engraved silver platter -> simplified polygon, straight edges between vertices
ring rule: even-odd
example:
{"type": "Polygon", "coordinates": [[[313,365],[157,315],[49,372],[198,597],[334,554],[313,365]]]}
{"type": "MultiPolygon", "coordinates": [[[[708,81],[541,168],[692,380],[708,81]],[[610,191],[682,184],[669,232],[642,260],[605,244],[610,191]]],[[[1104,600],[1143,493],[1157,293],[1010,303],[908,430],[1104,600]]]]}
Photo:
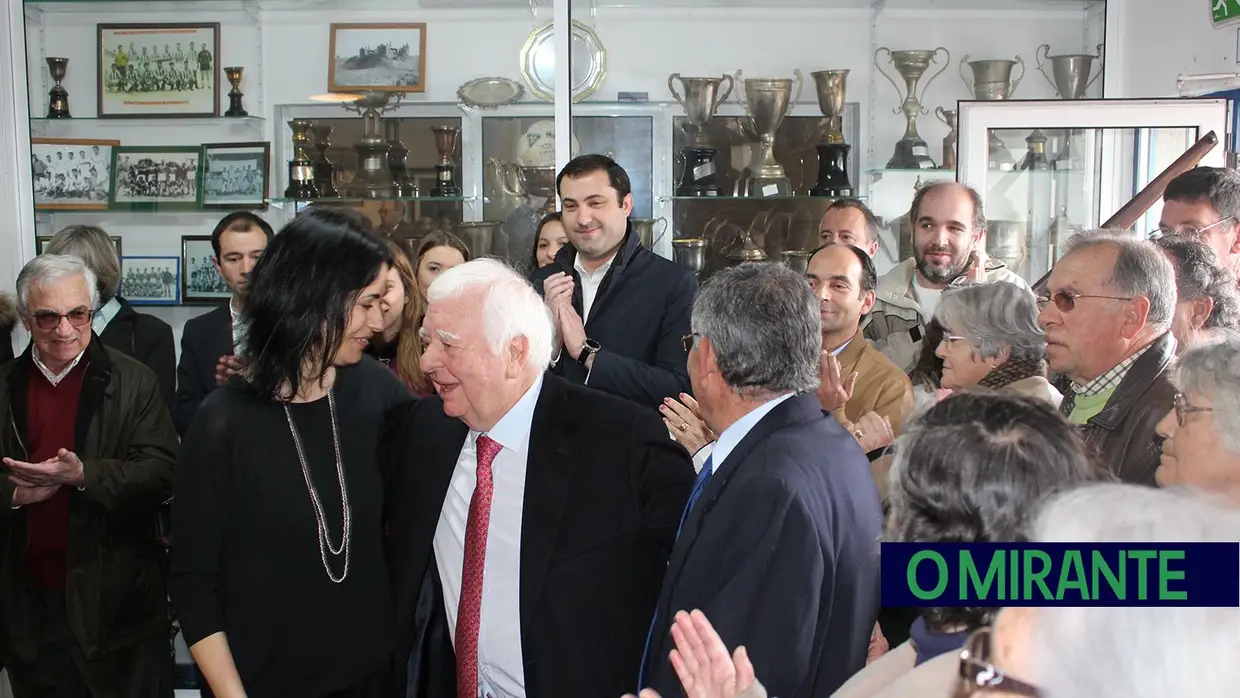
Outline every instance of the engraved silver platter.
{"type": "MultiPolygon", "coordinates": [[[[572,97],[573,102],[579,102],[590,96],[601,86],[606,74],[606,51],[596,32],[584,23],[574,20],[571,33],[572,97]]],[[[553,23],[549,22],[534,29],[527,39],[520,52],[520,70],[522,78],[534,96],[544,101],[554,101],[556,60],[554,42],[553,23]]]]}
{"type": "Polygon", "coordinates": [[[485,109],[493,109],[498,107],[515,103],[521,100],[525,93],[524,87],[519,83],[511,79],[500,77],[482,77],[470,81],[462,85],[457,92],[459,100],[464,104],[471,107],[485,109]]]}

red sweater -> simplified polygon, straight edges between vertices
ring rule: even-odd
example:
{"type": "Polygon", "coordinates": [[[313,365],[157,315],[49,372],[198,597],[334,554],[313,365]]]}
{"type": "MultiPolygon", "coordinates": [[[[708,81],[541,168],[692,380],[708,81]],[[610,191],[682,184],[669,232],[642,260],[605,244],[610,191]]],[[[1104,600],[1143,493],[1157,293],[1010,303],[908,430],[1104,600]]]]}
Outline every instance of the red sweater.
{"type": "MultiPolygon", "coordinates": [[[[70,373],[53,387],[37,366],[31,366],[28,394],[28,420],[27,431],[30,462],[38,462],[54,458],[61,448],[73,451],[77,408],[87,362],[84,357],[70,373]]],[[[69,532],[69,488],[63,486],[48,500],[25,506],[29,535],[26,563],[31,582],[41,589],[59,589],[64,587],[66,575],[66,556],[69,532]]]]}

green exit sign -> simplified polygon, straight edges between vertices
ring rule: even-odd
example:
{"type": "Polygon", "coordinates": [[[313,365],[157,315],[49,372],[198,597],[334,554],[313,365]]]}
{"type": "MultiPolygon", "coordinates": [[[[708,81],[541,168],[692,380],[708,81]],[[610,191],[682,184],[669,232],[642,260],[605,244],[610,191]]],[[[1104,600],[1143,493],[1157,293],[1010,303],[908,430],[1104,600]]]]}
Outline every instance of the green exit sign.
{"type": "Polygon", "coordinates": [[[1240,0],[1209,0],[1212,8],[1212,16],[1214,24],[1217,25],[1230,22],[1234,20],[1240,19],[1240,0]]]}

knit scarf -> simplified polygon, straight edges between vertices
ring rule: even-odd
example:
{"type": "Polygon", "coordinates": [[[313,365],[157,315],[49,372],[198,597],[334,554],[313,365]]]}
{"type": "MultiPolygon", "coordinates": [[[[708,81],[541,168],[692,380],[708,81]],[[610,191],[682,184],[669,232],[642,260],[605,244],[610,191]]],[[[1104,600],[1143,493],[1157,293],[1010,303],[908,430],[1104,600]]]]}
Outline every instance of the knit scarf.
{"type": "Polygon", "coordinates": [[[1034,376],[1044,377],[1046,372],[1046,366],[1044,361],[1036,359],[1010,359],[991,370],[979,383],[980,386],[997,390],[1005,387],[1017,381],[1034,376]]]}

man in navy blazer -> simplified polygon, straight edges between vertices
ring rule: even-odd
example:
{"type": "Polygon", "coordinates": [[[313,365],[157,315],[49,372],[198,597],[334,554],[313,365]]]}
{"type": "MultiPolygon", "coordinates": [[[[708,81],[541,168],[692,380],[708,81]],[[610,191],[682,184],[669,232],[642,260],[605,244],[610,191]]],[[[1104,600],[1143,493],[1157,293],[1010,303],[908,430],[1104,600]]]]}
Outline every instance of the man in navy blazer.
{"type": "Polygon", "coordinates": [[[607,156],[594,154],[579,156],[568,163],[557,177],[557,189],[562,201],[562,221],[571,243],[561,248],[553,263],[536,271],[531,279],[551,309],[557,333],[553,372],[570,380],[652,407],[690,390],[681,338],[688,331],[690,310],[697,287],[696,277],[688,270],[644,248],[628,219],[634,205],[629,177],[623,168],[607,156]]]}
{"type": "Polygon", "coordinates": [[[769,694],[783,698],[826,698],[865,664],[868,643],[879,606],[879,546],[882,522],[881,501],[866,457],[854,438],[822,410],[816,395],[821,337],[820,307],[803,277],[781,265],[751,263],[717,272],[699,293],[693,307],[692,333],[685,337],[690,379],[704,420],[719,436],[713,452],[697,478],[669,561],[638,680],[641,686],[654,688],[665,698],[684,695],[668,657],[673,644],[668,632],[677,611],[699,609],[709,618],[728,647],[744,645],[769,694]]]}

